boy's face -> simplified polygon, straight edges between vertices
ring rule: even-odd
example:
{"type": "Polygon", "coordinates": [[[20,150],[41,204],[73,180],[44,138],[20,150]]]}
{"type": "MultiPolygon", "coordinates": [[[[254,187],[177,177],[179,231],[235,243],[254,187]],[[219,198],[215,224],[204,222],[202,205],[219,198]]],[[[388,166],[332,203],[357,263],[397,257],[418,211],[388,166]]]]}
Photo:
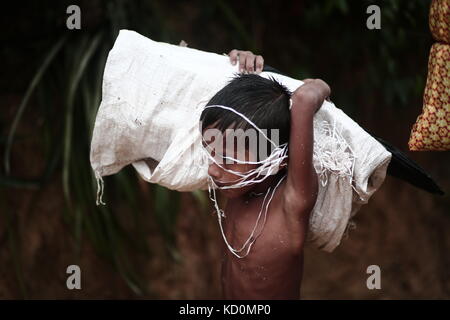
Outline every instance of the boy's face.
{"type": "MultiPolygon", "coordinates": [[[[259,166],[256,164],[244,163],[238,163],[234,160],[224,158],[227,157],[240,160],[241,161],[255,161],[254,152],[250,151],[249,148],[245,148],[245,144],[235,143],[235,139],[226,134],[218,136],[207,132],[212,129],[208,127],[203,131],[204,145],[207,151],[214,159],[218,164],[211,160],[208,169],[208,174],[219,187],[234,185],[242,177],[226,170],[228,170],[244,174],[245,174],[259,166]]],[[[239,188],[219,189],[222,194],[228,198],[237,198],[251,191],[254,187],[254,185],[250,185],[239,188]]]]}

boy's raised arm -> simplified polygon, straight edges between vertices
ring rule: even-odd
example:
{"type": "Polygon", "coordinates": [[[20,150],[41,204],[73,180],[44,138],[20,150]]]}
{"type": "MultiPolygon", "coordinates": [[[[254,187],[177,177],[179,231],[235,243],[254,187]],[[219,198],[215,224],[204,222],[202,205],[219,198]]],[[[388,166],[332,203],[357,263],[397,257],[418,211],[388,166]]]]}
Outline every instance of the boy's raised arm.
{"type": "MultiPolygon", "coordinates": [[[[289,147],[288,174],[283,200],[283,209],[289,222],[294,228],[300,224],[306,227],[309,220],[309,214],[315,204],[318,190],[318,179],[313,164],[313,118],[316,111],[320,108],[324,101],[330,94],[330,88],[325,82],[319,79],[305,79],[303,85],[292,94],[291,123],[289,147]]],[[[304,235],[305,230],[297,230],[304,235]]]]}

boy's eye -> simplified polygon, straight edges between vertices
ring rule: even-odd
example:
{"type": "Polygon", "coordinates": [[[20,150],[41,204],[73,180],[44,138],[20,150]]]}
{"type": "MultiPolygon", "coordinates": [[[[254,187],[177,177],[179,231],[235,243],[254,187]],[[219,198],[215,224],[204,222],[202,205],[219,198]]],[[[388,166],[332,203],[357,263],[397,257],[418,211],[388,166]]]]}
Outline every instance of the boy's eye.
{"type": "MultiPolygon", "coordinates": [[[[216,163],[221,164],[221,165],[225,163],[225,159],[223,154],[219,152],[215,151],[217,150],[211,149],[213,150],[208,150],[211,157],[212,158],[213,158],[216,163]]],[[[213,161],[212,159],[209,160],[213,161]]]]}

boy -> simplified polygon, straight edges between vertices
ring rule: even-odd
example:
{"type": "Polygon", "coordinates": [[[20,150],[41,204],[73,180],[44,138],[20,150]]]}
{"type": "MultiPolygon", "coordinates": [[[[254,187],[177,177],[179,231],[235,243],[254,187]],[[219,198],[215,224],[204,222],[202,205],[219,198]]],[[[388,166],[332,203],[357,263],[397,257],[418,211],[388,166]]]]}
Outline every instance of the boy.
{"type": "MultiPolygon", "coordinates": [[[[215,95],[206,106],[225,106],[237,112],[221,108],[205,108],[201,116],[201,127],[203,134],[209,129],[219,129],[222,133],[227,129],[241,128],[245,130],[250,128],[249,122],[237,114],[243,115],[261,129],[279,129],[278,144],[282,145],[288,142],[289,148],[287,167],[268,177],[264,181],[237,188],[225,189],[234,184],[239,177],[236,173],[245,173],[257,168],[258,164],[236,162],[219,164],[214,162],[209,165],[208,174],[228,200],[224,211],[226,216],[223,225],[223,236],[232,248],[240,248],[252,232],[263,206],[267,205],[265,224],[256,231],[257,236],[252,238],[253,243],[247,255],[237,255],[223,247],[222,276],[223,296],[227,299],[299,299],[303,265],[303,250],[310,214],[315,204],[318,190],[318,180],[313,164],[313,116],[330,94],[330,88],[324,81],[317,79],[306,79],[304,84],[291,94],[287,88],[273,80],[266,79],[254,74],[244,74],[237,77],[215,95]],[[268,205],[265,201],[269,189],[273,191],[273,197],[268,205]]],[[[229,53],[232,64],[239,62],[241,73],[252,73],[262,71],[263,58],[252,53],[234,50],[229,53]]],[[[226,148],[223,156],[235,158],[239,150],[226,148]]],[[[250,158],[249,151],[245,149],[246,161],[250,158]]]]}

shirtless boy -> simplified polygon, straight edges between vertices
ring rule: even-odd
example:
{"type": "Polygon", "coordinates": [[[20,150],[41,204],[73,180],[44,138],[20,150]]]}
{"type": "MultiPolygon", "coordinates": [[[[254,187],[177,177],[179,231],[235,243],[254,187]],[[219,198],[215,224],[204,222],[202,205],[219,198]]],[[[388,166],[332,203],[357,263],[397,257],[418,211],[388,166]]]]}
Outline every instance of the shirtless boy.
{"type": "MultiPolygon", "coordinates": [[[[232,50],[229,55],[232,64],[239,63],[241,73],[211,99],[206,106],[221,105],[230,108],[245,116],[261,129],[279,129],[278,144],[288,143],[288,157],[278,172],[267,177],[264,181],[237,188],[222,188],[232,185],[239,177],[229,171],[244,173],[256,168],[258,164],[224,162],[220,165],[212,161],[208,168],[209,176],[219,188],[220,193],[227,199],[222,226],[225,238],[232,248],[241,248],[251,234],[262,208],[268,190],[275,190],[267,210],[265,224],[259,224],[251,250],[245,255],[246,250],[234,255],[225,244],[223,248],[222,275],[223,296],[227,299],[299,299],[303,266],[303,251],[311,211],[315,205],[318,189],[318,180],[313,164],[313,116],[330,94],[330,87],[321,79],[305,79],[303,85],[292,93],[282,85],[271,79],[266,79],[256,74],[263,70],[263,57],[253,55],[252,52],[232,50]]],[[[239,128],[246,129],[250,128],[249,123],[236,113],[225,108],[205,108],[201,116],[201,127],[204,137],[207,130],[212,128],[223,132],[227,129],[239,128]]],[[[218,156],[236,158],[237,151],[224,148],[224,154],[218,156]]],[[[244,151],[245,159],[255,158],[250,149],[244,151]]]]}

